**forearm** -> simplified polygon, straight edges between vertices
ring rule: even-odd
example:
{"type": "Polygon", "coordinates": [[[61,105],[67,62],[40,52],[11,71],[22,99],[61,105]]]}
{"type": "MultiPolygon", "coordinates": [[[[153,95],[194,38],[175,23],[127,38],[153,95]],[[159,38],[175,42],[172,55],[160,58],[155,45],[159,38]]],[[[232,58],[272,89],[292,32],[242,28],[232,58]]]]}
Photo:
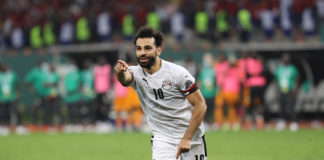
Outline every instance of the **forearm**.
{"type": "Polygon", "coordinates": [[[131,73],[129,72],[131,71],[121,71],[123,72],[116,73],[117,78],[120,83],[124,86],[126,86],[130,83],[131,83],[133,78],[131,73]]]}
{"type": "Polygon", "coordinates": [[[193,110],[189,125],[183,137],[183,139],[187,139],[191,140],[196,132],[202,121],[205,115],[206,111],[206,105],[203,100],[203,102],[200,102],[194,105],[194,110],[193,110]]]}

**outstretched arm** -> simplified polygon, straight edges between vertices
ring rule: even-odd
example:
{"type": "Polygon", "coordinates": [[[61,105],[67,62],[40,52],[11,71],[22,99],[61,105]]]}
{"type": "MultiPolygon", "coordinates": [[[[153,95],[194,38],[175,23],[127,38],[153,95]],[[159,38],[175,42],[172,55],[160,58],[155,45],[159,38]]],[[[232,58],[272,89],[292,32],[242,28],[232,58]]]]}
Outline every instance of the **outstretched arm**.
{"type": "Polygon", "coordinates": [[[179,155],[184,152],[188,152],[191,148],[191,141],[193,137],[201,123],[205,115],[207,106],[206,105],[205,101],[199,89],[196,91],[188,95],[187,98],[188,100],[194,107],[190,121],[189,125],[183,137],[178,146],[178,150],[177,152],[176,159],[178,159],[179,155]]]}
{"type": "Polygon", "coordinates": [[[126,86],[132,82],[133,78],[132,72],[128,71],[128,64],[125,62],[121,60],[118,60],[118,61],[115,67],[115,71],[118,81],[124,86],[126,86]]]}

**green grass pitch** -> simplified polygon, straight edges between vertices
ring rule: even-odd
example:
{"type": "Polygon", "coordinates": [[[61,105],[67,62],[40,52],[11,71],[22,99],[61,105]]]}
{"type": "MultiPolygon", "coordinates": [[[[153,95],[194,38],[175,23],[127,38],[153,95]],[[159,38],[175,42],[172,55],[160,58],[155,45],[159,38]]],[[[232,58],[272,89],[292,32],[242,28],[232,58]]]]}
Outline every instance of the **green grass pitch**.
{"type": "MultiPolygon", "coordinates": [[[[0,137],[0,160],[151,160],[150,138],[151,134],[135,133],[113,133],[101,135],[85,133],[79,134],[44,134],[16,135],[12,134],[6,137],[0,137]]],[[[252,131],[230,132],[214,131],[206,133],[206,138],[208,153],[208,160],[324,160],[324,130],[301,130],[294,133],[287,131],[282,132],[270,131],[252,131]]]]}

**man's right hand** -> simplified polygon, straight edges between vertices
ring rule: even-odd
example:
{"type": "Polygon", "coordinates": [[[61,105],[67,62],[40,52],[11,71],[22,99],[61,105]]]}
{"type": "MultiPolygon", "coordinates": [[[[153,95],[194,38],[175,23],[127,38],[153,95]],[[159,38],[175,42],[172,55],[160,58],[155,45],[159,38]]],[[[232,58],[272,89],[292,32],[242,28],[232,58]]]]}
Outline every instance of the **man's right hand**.
{"type": "Polygon", "coordinates": [[[133,78],[131,73],[128,70],[128,64],[125,62],[121,60],[118,60],[116,65],[115,67],[115,71],[117,78],[123,86],[127,86],[130,82],[131,83],[133,78]]]}
{"type": "Polygon", "coordinates": [[[128,64],[125,62],[121,60],[118,60],[118,61],[115,67],[115,71],[118,75],[119,74],[122,72],[123,72],[127,71],[128,67],[128,64]]]}

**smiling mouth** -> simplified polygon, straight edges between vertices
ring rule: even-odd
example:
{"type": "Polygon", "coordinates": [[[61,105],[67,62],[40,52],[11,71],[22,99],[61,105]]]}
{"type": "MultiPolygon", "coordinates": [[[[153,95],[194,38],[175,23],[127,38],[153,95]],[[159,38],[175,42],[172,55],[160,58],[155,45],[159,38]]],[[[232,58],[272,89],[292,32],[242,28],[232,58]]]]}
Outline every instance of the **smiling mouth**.
{"type": "Polygon", "coordinates": [[[140,58],[140,62],[147,62],[148,60],[148,58],[140,58]]]}

